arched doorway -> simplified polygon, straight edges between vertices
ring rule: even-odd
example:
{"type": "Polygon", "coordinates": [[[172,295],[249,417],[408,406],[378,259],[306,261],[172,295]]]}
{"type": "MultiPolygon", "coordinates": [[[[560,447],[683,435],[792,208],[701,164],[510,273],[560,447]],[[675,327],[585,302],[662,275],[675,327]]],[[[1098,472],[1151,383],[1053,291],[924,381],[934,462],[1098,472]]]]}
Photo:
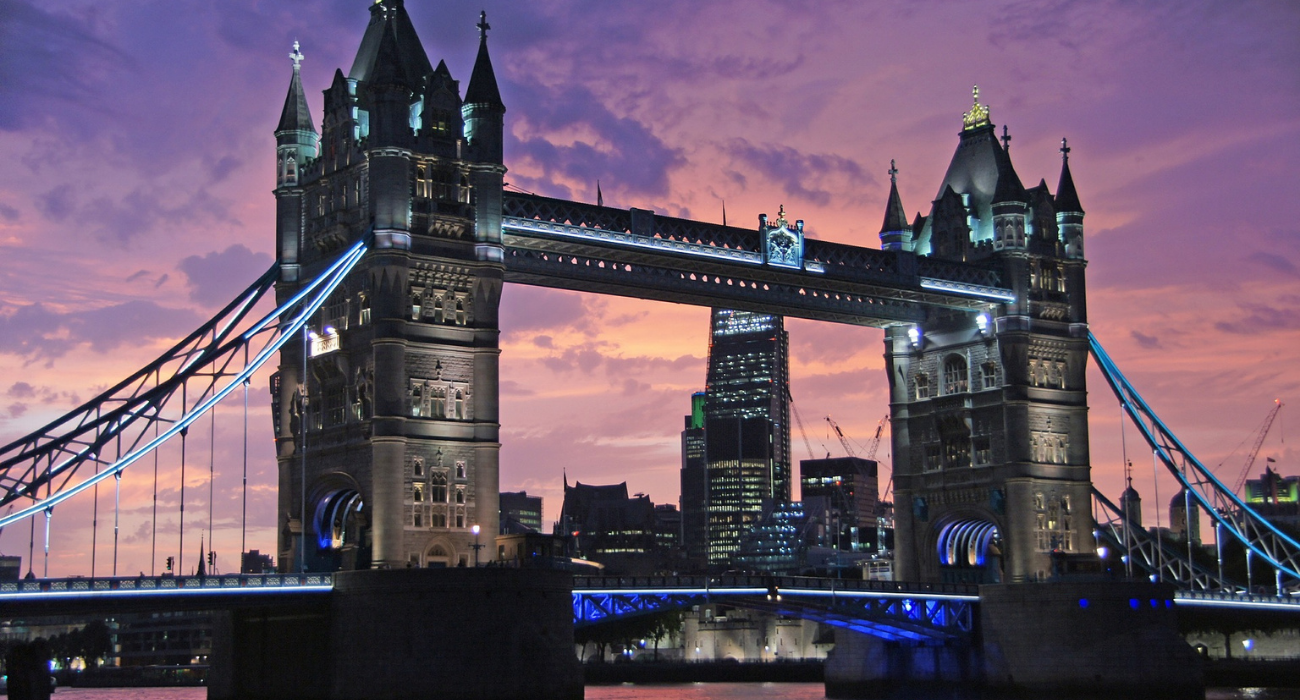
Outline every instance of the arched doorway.
{"type": "Polygon", "coordinates": [[[447,568],[455,565],[455,553],[446,543],[440,542],[435,542],[427,548],[424,557],[424,566],[427,568],[447,568]]]}
{"type": "Polygon", "coordinates": [[[315,538],[316,556],[309,561],[313,570],[351,570],[369,567],[369,549],[366,542],[365,521],[363,513],[365,504],[361,495],[355,488],[345,487],[324,491],[315,500],[314,516],[312,522],[315,538]]]}
{"type": "Polygon", "coordinates": [[[948,523],[941,528],[937,540],[937,551],[941,580],[945,582],[962,583],[999,583],[1002,579],[1002,537],[997,524],[987,520],[977,519],[960,519],[948,523]]]}

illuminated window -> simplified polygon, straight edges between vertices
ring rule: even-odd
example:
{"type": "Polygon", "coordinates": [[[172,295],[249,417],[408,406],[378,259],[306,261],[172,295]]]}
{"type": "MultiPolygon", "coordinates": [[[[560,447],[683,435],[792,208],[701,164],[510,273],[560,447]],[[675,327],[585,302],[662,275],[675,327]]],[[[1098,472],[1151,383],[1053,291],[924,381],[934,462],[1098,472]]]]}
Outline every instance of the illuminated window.
{"type": "Polygon", "coordinates": [[[964,357],[957,355],[951,355],[944,361],[943,376],[943,394],[949,394],[966,392],[968,388],[968,365],[964,357]]]}
{"type": "Polygon", "coordinates": [[[467,465],[465,460],[457,460],[455,464],[456,476],[457,479],[466,479],[466,469],[467,465]]]}
{"type": "Polygon", "coordinates": [[[917,399],[926,399],[930,397],[930,384],[928,375],[924,373],[918,373],[915,378],[915,395],[917,399]]]}
{"type": "Polygon", "coordinates": [[[371,313],[370,302],[368,296],[365,292],[360,292],[358,296],[359,298],[359,324],[363,325],[369,323],[371,319],[371,313]]]}
{"type": "Polygon", "coordinates": [[[424,474],[424,461],[422,457],[415,457],[413,460],[413,474],[417,477],[422,477],[424,474]]]}
{"type": "Polygon", "coordinates": [[[424,500],[424,485],[421,483],[415,483],[413,486],[413,492],[412,494],[413,502],[418,503],[422,503],[424,500]]]}
{"type": "Polygon", "coordinates": [[[458,487],[455,493],[455,502],[458,504],[465,504],[465,489],[458,487]]]}

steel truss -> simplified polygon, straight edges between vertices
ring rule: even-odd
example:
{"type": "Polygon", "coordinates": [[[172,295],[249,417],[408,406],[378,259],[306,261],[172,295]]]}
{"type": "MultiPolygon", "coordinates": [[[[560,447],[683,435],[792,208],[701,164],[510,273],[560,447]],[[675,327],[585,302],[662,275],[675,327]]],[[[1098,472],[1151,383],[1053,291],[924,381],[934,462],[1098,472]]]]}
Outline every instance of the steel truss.
{"type": "Polygon", "coordinates": [[[1217,573],[1188,558],[1186,550],[1159,541],[1138,523],[1126,522],[1123,511],[1095,488],[1093,489],[1095,527],[1094,536],[1119,555],[1132,558],[1131,565],[1152,579],[1173,583],[1182,589],[1194,591],[1243,591],[1245,587],[1229,579],[1220,577],[1217,573]]]}
{"type": "Polygon", "coordinates": [[[0,528],[43,512],[48,516],[56,505],[114,476],[177,435],[184,436],[195,421],[250,378],[286,342],[297,335],[365,253],[367,246],[363,239],[344,252],[336,261],[292,298],[260,318],[252,315],[255,307],[272,292],[280,268],[275,264],[210,320],[139,371],[70,412],[34,432],[0,448],[0,506],[30,500],[31,504],[0,517],[0,528]]]}
{"type": "MultiPolygon", "coordinates": [[[[1095,337],[1089,333],[1090,351],[1125,412],[1139,429],[1156,456],[1191,495],[1191,507],[1202,509],[1209,514],[1215,524],[1217,537],[1225,532],[1243,544],[1251,556],[1257,556],[1274,570],[1276,587],[1279,593],[1300,587],[1300,544],[1256,512],[1224,484],[1188,450],[1158,417],[1119,370],[1095,337]]],[[[1224,587],[1234,585],[1219,580],[1224,587]]]]}
{"type": "Polygon", "coordinates": [[[979,599],[975,588],[949,585],[910,585],[887,582],[797,577],[747,576],[685,576],[636,578],[576,577],[573,595],[574,622],[579,627],[628,616],[653,613],[713,602],[823,622],[891,640],[940,641],[968,635],[973,628],[974,606],[979,599]]]}

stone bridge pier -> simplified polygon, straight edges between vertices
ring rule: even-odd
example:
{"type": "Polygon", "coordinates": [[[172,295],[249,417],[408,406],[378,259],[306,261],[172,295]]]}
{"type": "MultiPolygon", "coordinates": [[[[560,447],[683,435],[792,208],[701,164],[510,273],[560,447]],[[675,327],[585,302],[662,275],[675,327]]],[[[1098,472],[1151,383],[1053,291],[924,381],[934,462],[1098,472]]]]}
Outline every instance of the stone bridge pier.
{"type": "Polygon", "coordinates": [[[836,631],[836,644],[824,668],[828,698],[993,698],[1010,697],[1143,698],[1178,700],[1202,700],[1206,692],[1200,659],[1179,634],[1173,603],[1173,586],[1125,582],[1057,582],[982,586],[979,619],[971,637],[937,645],[889,642],[846,630],[836,631]]]}

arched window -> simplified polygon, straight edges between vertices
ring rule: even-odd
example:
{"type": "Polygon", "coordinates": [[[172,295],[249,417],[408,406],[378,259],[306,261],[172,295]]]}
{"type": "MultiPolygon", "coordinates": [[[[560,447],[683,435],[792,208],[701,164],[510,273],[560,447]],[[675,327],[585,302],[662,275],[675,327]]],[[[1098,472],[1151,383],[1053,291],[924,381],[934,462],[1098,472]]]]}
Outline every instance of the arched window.
{"type": "Polygon", "coordinates": [[[454,413],[452,417],[456,419],[466,419],[463,390],[457,389],[456,388],[455,395],[454,413]]]}
{"type": "Polygon", "coordinates": [[[944,360],[943,379],[943,394],[962,393],[968,391],[969,383],[968,365],[964,357],[957,355],[951,355],[944,360]]]}
{"type": "Polygon", "coordinates": [[[430,487],[429,492],[431,502],[438,503],[445,503],[447,500],[447,477],[445,473],[439,472],[434,472],[430,478],[430,487]]]}
{"type": "Polygon", "coordinates": [[[462,488],[457,488],[455,493],[456,503],[459,504],[465,504],[465,490],[462,488]]]}
{"type": "Polygon", "coordinates": [[[915,378],[915,399],[928,399],[930,396],[930,387],[929,376],[924,373],[918,373],[915,378]]]}

